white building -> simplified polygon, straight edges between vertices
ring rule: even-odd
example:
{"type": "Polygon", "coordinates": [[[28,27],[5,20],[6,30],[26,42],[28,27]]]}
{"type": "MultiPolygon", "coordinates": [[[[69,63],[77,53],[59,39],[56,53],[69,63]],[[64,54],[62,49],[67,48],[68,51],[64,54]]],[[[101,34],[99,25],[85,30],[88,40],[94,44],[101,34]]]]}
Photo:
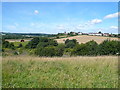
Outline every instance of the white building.
{"type": "Polygon", "coordinates": [[[82,32],[78,32],[78,35],[82,35],[82,32]]]}
{"type": "Polygon", "coordinates": [[[103,33],[90,33],[87,35],[96,36],[103,36],[103,33]]]}
{"type": "Polygon", "coordinates": [[[109,36],[109,33],[104,33],[103,36],[109,36]]]}

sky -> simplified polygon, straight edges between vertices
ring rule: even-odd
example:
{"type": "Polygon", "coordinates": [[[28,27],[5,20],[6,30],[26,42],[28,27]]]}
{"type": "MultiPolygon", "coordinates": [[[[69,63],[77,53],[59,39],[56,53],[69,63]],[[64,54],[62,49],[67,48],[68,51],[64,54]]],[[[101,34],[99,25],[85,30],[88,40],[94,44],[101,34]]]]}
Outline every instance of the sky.
{"type": "Polygon", "coordinates": [[[85,33],[98,32],[100,31],[104,33],[118,33],[118,3],[116,2],[3,2],[2,5],[2,32],[21,33],[40,33],[55,34],[60,33],[73,31],[74,32],[83,32],[85,33]]]}

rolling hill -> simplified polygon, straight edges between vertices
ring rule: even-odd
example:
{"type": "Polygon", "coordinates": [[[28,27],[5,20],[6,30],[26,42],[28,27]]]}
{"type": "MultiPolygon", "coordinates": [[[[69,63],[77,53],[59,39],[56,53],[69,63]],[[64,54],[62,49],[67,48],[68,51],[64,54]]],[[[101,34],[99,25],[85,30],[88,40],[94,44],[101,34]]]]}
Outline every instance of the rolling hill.
{"type": "Polygon", "coordinates": [[[97,42],[99,44],[105,40],[107,39],[112,40],[118,40],[118,38],[110,37],[97,36],[93,36],[83,35],[78,35],[80,36],[75,36],[66,38],[56,39],[58,43],[64,43],[66,39],[71,39],[69,40],[74,39],[75,39],[80,43],[85,43],[89,41],[93,40],[97,42]]]}

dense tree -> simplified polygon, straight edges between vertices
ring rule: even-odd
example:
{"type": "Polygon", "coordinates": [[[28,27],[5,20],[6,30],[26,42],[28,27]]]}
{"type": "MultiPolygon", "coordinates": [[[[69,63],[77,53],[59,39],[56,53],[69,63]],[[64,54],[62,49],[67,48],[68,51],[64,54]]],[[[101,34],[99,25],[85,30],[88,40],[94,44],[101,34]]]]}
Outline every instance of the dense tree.
{"type": "Polygon", "coordinates": [[[88,50],[87,55],[97,55],[98,53],[98,44],[93,40],[86,43],[87,48],[86,46],[87,50],[88,48],[87,52],[88,50]]]}
{"type": "Polygon", "coordinates": [[[3,40],[2,43],[2,48],[6,48],[15,49],[15,47],[13,43],[9,43],[8,41],[3,40]]]}
{"type": "Polygon", "coordinates": [[[88,51],[87,45],[85,44],[79,44],[81,45],[76,45],[76,48],[75,46],[71,54],[74,55],[87,55],[88,51]]]}
{"type": "Polygon", "coordinates": [[[41,38],[35,37],[37,38],[33,38],[26,46],[26,48],[32,49],[31,48],[41,47],[52,46],[57,46],[58,45],[57,41],[53,40],[54,39],[49,39],[46,37],[39,37],[41,38]]]}
{"type": "Polygon", "coordinates": [[[72,39],[72,40],[67,39],[65,42],[66,48],[71,48],[75,47],[78,43],[76,39],[72,39]]]}
{"type": "Polygon", "coordinates": [[[113,41],[115,40],[109,41],[111,40],[106,40],[102,42],[99,46],[99,54],[102,55],[116,55],[114,54],[119,53],[119,47],[120,49],[119,42],[120,41],[113,41]]]}
{"type": "Polygon", "coordinates": [[[30,41],[29,42],[25,47],[30,49],[35,48],[36,48],[40,40],[40,38],[36,37],[34,38],[30,41]]]}
{"type": "Polygon", "coordinates": [[[56,51],[54,46],[50,46],[43,48],[41,47],[37,48],[35,52],[36,55],[40,56],[44,56],[49,57],[47,56],[53,57],[51,56],[56,56],[56,51]]]}
{"type": "Polygon", "coordinates": [[[65,45],[63,44],[59,44],[56,48],[56,56],[63,56],[65,48],[65,45]]]}

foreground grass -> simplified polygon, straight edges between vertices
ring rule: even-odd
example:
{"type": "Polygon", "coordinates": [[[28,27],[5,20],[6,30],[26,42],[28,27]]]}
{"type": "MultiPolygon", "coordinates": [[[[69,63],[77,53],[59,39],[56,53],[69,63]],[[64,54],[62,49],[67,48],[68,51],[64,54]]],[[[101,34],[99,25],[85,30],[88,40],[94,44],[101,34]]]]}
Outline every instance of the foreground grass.
{"type": "Polygon", "coordinates": [[[118,58],[114,56],[115,57],[110,56],[98,57],[67,57],[65,58],[61,57],[47,58],[42,57],[22,56],[15,56],[13,57],[3,57],[3,71],[2,76],[3,74],[3,79],[2,83],[4,88],[14,88],[12,87],[18,88],[22,87],[23,88],[65,88],[117,88],[118,86],[118,70],[117,68],[118,58]]]}

